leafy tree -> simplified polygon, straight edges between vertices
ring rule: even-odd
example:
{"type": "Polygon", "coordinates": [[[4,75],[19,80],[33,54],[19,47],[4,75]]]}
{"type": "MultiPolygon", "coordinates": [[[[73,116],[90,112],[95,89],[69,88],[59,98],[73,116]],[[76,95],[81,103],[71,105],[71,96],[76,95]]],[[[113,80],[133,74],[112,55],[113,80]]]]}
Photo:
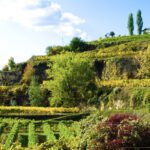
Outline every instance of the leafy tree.
{"type": "Polygon", "coordinates": [[[115,34],[112,30],[109,35],[112,37],[116,35],[115,34]]]}
{"type": "Polygon", "coordinates": [[[66,44],[63,48],[64,51],[70,51],[70,47],[67,45],[66,44]]]}
{"type": "Polygon", "coordinates": [[[137,19],[136,23],[138,27],[138,34],[140,35],[142,32],[143,22],[141,14],[141,10],[138,10],[137,15],[137,19]]]}
{"type": "Polygon", "coordinates": [[[29,98],[31,106],[44,106],[44,101],[46,97],[46,91],[45,90],[40,88],[40,84],[38,82],[38,78],[35,76],[33,76],[31,82],[28,93],[29,94],[29,98]]]}
{"type": "Polygon", "coordinates": [[[12,56],[8,61],[8,66],[11,68],[9,69],[13,69],[15,66],[14,58],[12,56]]]}
{"type": "Polygon", "coordinates": [[[129,34],[132,35],[133,35],[134,26],[134,22],[132,12],[129,16],[128,21],[128,26],[129,34]]]}
{"type": "Polygon", "coordinates": [[[22,81],[28,84],[31,82],[32,77],[35,73],[35,69],[33,68],[31,64],[28,64],[25,69],[24,72],[22,79],[22,81]]]}
{"type": "Polygon", "coordinates": [[[76,106],[81,103],[85,103],[93,101],[94,96],[95,84],[94,85],[95,73],[92,67],[92,63],[90,63],[88,59],[82,58],[81,58],[73,53],[68,53],[64,55],[58,55],[53,58],[54,63],[52,69],[53,70],[47,70],[47,74],[50,76],[48,77],[54,80],[45,81],[44,84],[49,91],[50,89],[52,96],[49,100],[50,100],[50,105],[53,106],[62,106],[69,107],[76,106]]]}
{"type": "Polygon", "coordinates": [[[87,44],[82,40],[80,39],[82,38],[74,37],[71,41],[69,47],[70,45],[70,50],[76,52],[81,52],[86,50],[87,48],[87,44]]]}
{"type": "Polygon", "coordinates": [[[48,46],[46,49],[46,54],[47,54],[51,51],[53,47],[52,46],[48,46]]]}

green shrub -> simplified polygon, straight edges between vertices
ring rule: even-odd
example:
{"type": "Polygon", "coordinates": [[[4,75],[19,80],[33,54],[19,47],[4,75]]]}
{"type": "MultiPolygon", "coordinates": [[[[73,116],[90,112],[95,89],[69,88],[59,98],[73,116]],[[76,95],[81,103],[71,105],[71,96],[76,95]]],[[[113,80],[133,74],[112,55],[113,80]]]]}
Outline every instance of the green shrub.
{"type": "Polygon", "coordinates": [[[65,55],[60,55],[53,57],[53,61],[54,61],[52,68],[47,70],[47,73],[52,80],[46,81],[43,83],[46,88],[50,91],[51,91],[52,97],[49,98],[51,107],[52,106],[59,106],[70,107],[77,106],[81,103],[83,103],[87,104],[94,96],[96,92],[95,77],[95,73],[93,68],[93,64],[88,61],[90,60],[83,58],[81,58],[73,53],[68,53],[65,55]]]}
{"type": "Polygon", "coordinates": [[[79,150],[84,150],[88,149],[88,146],[90,138],[91,132],[93,132],[93,125],[94,127],[97,123],[97,121],[102,119],[104,117],[100,116],[100,113],[98,112],[96,112],[92,114],[85,119],[81,120],[80,123],[80,133],[79,137],[80,137],[78,145],[79,145],[79,150]]]}
{"type": "Polygon", "coordinates": [[[15,123],[12,129],[9,134],[5,143],[5,148],[8,149],[13,143],[16,137],[18,131],[19,125],[18,121],[17,123],[15,123]]]}
{"type": "Polygon", "coordinates": [[[66,125],[60,122],[58,125],[59,133],[61,137],[61,138],[70,139],[73,135],[74,134],[70,131],[68,129],[66,125]]]}
{"type": "Polygon", "coordinates": [[[130,106],[133,107],[138,107],[142,104],[145,91],[145,90],[141,88],[138,88],[134,90],[130,97],[130,106]]]}
{"type": "Polygon", "coordinates": [[[70,43],[70,45],[69,46],[71,51],[76,52],[82,52],[87,50],[87,44],[82,40],[80,39],[82,38],[74,37],[70,43]]]}
{"type": "Polygon", "coordinates": [[[148,89],[145,93],[143,99],[143,104],[145,107],[145,104],[150,103],[150,90],[148,89]]]}
{"type": "Polygon", "coordinates": [[[31,106],[44,106],[44,101],[46,97],[46,90],[41,88],[39,83],[38,82],[38,78],[35,76],[33,76],[32,79],[29,89],[28,94],[29,92],[29,98],[31,106]]]}
{"type": "Polygon", "coordinates": [[[68,129],[66,125],[61,122],[58,124],[59,133],[60,135],[59,140],[63,142],[61,143],[65,143],[66,146],[67,144],[68,150],[73,149],[77,150],[78,148],[79,137],[76,131],[78,130],[76,125],[76,128],[74,125],[74,127],[76,134],[74,134],[74,132],[68,129]]]}
{"type": "Polygon", "coordinates": [[[36,145],[36,140],[35,129],[35,125],[32,121],[29,125],[28,139],[28,147],[32,147],[32,146],[36,145]]]}
{"type": "Polygon", "coordinates": [[[50,129],[50,125],[48,123],[44,123],[43,127],[44,133],[46,136],[47,141],[54,141],[52,142],[56,141],[56,138],[53,131],[50,129]]]}

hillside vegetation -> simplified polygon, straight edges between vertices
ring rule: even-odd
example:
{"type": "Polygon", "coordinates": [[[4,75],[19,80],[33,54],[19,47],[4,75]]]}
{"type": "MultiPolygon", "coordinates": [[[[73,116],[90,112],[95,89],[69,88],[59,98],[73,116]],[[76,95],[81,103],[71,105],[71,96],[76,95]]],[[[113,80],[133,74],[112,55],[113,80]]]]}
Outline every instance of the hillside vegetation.
{"type": "MultiPolygon", "coordinates": [[[[101,102],[109,103],[109,98],[112,94],[115,89],[120,87],[122,89],[129,87],[134,91],[135,88],[145,87],[149,88],[150,82],[149,78],[150,74],[149,69],[149,54],[150,48],[149,44],[150,40],[150,35],[141,35],[137,36],[133,36],[111,37],[83,43],[76,47],[78,50],[74,52],[73,51],[72,45],[61,47],[63,46],[56,46],[51,48],[45,56],[35,56],[27,61],[26,68],[24,66],[20,66],[20,69],[26,69],[22,73],[22,77],[16,81],[8,83],[7,80],[9,81],[12,77],[5,79],[0,87],[1,94],[0,97],[0,101],[1,105],[18,105],[29,106],[31,102],[30,98],[34,99],[34,89],[38,88],[37,83],[37,88],[31,88],[33,92],[30,90],[33,96],[29,95],[29,89],[31,80],[33,75],[38,77],[38,82],[42,91],[43,88],[45,92],[43,94],[44,101],[41,103],[45,106],[63,106],[67,107],[71,106],[79,106],[94,105],[98,106],[101,102]],[[91,70],[87,71],[88,66],[91,66],[91,70]],[[59,87],[59,95],[58,92],[58,88],[54,89],[55,87],[59,87]],[[60,78],[62,81],[62,85],[60,85],[60,78]],[[78,68],[82,68],[80,73],[79,71],[78,68]],[[77,83],[78,79],[81,82],[77,83]],[[66,102],[63,105],[62,101],[66,102]],[[69,60],[71,58],[72,62],[69,60]],[[94,72],[90,75],[88,74],[94,72]],[[60,73],[60,76],[57,75],[60,73]],[[88,79],[92,79],[91,81],[88,79]]],[[[11,71],[0,72],[0,77],[5,73],[11,74],[11,71]]],[[[119,90],[120,95],[122,90],[119,90]]],[[[13,73],[15,69],[14,68],[12,71],[13,73]]],[[[19,69],[18,65],[16,69],[19,69]]]]}
{"type": "Polygon", "coordinates": [[[149,117],[150,107],[150,35],[141,35],[135,36],[109,37],[95,41],[87,42],[83,41],[79,38],[75,38],[71,41],[70,45],[49,47],[45,56],[34,56],[26,62],[19,64],[13,64],[13,69],[0,71],[0,138],[1,140],[0,149],[9,149],[22,150],[20,149],[58,150],[62,149],[69,150],[88,150],[92,149],[97,150],[102,149],[111,150],[128,147],[133,148],[149,147],[150,127],[150,121],[149,117]]]}

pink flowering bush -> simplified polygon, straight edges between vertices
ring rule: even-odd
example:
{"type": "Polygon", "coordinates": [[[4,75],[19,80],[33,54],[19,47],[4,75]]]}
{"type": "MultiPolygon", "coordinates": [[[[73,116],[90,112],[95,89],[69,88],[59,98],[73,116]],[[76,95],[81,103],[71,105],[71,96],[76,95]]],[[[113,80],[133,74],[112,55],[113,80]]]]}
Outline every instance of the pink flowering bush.
{"type": "Polygon", "coordinates": [[[100,123],[96,126],[96,130],[94,132],[91,137],[91,144],[89,149],[94,150],[110,150],[129,149],[135,147],[150,147],[150,127],[148,124],[141,121],[134,115],[124,114],[116,114],[107,119],[107,120],[100,123]]]}

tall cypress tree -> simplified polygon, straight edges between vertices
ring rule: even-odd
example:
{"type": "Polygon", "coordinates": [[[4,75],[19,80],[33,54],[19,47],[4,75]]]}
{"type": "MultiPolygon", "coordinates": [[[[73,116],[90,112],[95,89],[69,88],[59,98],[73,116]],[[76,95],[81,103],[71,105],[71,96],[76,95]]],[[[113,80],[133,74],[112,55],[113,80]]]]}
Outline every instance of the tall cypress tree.
{"type": "Polygon", "coordinates": [[[136,23],[138,27],[138,34],[140,35],[142,32],[143,22],[141,14],[141,10],[138,10],[137,14],[137,18],[136,23]]]}
{"type": "Polygon", "coordinates": [[[129,16],[128,21],[128,26],[129,34],[132,35],[133,35],[134,25],[133,17],[132,12],[129,16]]]}

